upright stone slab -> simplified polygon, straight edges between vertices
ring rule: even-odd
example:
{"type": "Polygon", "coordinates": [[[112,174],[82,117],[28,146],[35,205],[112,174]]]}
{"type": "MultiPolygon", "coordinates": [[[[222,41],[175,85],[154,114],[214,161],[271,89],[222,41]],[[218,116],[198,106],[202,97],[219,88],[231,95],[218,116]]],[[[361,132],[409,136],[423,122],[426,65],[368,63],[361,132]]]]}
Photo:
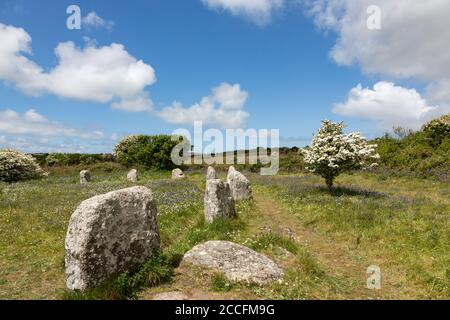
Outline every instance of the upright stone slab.
{"type": "Polygon", "coordinates": [[[216,171],[213,167],[209,166],[207,170],[206,179],[207,180],[217,179],[218,177],[216,171]]]}
{"type": "Polygon", "coordinates": [[[65,263],[68,288],[74,290],[86,290],[102,283],[114,276],[127,270],[132,270],[142,264],[160,248],[160,240],[157,222],[157,209],[150,189],[143,187],[132,187],[93,197],[81,203],[71,217],[65,242],[65,263]]]}
{"type": "Polygon", "coordinates": [[[178,168],[177,168],[172,171],[172,180],[177,180],[184,179],[185,177],[185,176],[182,170],[178,168]]]}
{"type": "Polygon", "coordinates": [[[84,185],[91,181],[91,177],[90,172],[89,170],[84,170],[80,171],[80,184],[84,185]]]}
{"type": "Polygon", "coordinates": [[[133,169],[129,171],[127,175],[127,179],[132,182],[137,182],[138,178],[137,174],[137,170],[135,169],[133,169]]]}
{"type": "Polygon", "coordinates": [[[205,221],[208,223],[214,222],[213,221],[218,218],[232,218],[236,216],[235,203],[230,190],[228,183],[223,182],[219,179],[206,180],[206,189],[204,199],[204,207],[205,221]]]}
{"type": "Polygon", "coordinates": [[[230,187],[234,200],[243,200],[252,198],[252,191],[250,182],[243,174],[236,170],[232,165],[229,169],[227,177],[227,181],[230,187]]]}

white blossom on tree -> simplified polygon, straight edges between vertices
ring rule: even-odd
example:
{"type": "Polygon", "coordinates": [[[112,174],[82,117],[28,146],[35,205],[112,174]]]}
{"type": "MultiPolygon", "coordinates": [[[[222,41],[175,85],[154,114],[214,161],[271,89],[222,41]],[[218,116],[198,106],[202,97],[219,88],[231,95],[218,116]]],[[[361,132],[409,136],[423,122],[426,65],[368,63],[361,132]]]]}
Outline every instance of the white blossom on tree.
{"type": "Polygon", "coordinates": [[[30,155],[25,154],[15,150],[9,149],[0,149],[0,181],[11,182],[15,182],[25,180],[33,179],[37,179],[43,177],[47,175],[40,167],[34,158],[30,155]]]}
{"type": "Polygon", "coordinates": [[[307,165],[307,169],[325,179],[327,186],[331,189],[334,181],[337,176],[343,172],[351,170],[365,169],[376,166],[376,162],[380,157],[376,151],[377,145],[368,143],[366,139],[359,133],[344,134],[343,130],[346,126],[342,123],[336,123],[326,120],[322,122],[322,126],[314,137],[309,147],[302,150],[304,154],[304,160],[307,165]]]}

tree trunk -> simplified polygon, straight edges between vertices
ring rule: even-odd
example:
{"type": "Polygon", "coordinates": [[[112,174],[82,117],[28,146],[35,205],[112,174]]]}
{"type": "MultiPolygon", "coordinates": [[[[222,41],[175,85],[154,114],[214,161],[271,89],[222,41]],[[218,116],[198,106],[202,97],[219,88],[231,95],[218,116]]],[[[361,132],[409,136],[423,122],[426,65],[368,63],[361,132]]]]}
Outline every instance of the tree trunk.
{"type": "Polygon", "coordinates": [[[334,178],[333,176],[328,176],[324,179],[326,180],[326,184],[330,192],[331,191],[332,191],[333,186],[334,178]]]}

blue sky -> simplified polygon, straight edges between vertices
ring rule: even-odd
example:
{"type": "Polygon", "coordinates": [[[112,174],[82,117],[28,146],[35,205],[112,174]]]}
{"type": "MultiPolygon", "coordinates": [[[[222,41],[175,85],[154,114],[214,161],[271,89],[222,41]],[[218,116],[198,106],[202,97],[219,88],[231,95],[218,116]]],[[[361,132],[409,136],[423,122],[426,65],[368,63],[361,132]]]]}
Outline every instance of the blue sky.
{"type": "MultiPolygon", "coordinates": [[[[8,46],[7,37],[30,38],[27,44],[33,52],[5,51],[4,55],[23,69],[22,62],[11,55],[19,55],[32,62],[40,74],[36,79],[47,79],[47,85],[28,85],[35,80],[32,72],[23,74],[0,64],[0,118],[0,147],[9,146],[29,151],[110,152],[117,139],[128,134],[142,133],[149,134],[170,133],[177,128],[191,128],[193,121],[199,113],[207,126],[222,128],[233,126],[260,129],[280,129],[281,145],[306,146],[322,119],[345,121],[350,131],[360,131],[368,137],[376,137],[395,124],[416,128],[432,115],[448,112],[448,68],[442,71],[436,63],[448,65],[448,58],[438,56],[432,66],[425,53],[407,55],[405,63],[425,65],[423,69],[411,70],[399,57],[399,51],[413,48],[407,43],[395,52],[383,51],[382,55],[393,67],[386,68],[386,62],[366,55],[368,50],[380,56],[380,48],[398,39],[385,36],[393,22],[400,23],[404,17],[386,13],[387,30],[369,30],[365,27],[366,7],[343,1],[347,14],[360,10],[364,25],[356,17],[355,28],[362,27],[361,35],[356,36],[345,27],[322,18],[334,1],[319,1],[321,6],[314,7],[309,1],[287,0],[260,0],[253,6],[238,1],[220,0],[46,1],[0,1],[0,23],[4,29],[0,36],[0,45],[8,46]],[[83,70],[86,48],[91,47],[111,74],[95,83],[108,97],[100,98],[83,85],[85,77],[92,77],[91,71],[80,71],[76,82],[64,82],[50,72],[56,68],[70,79],[70,66],[61,62],[55,53],[55,47],[73,41],[75,49],[68,49],[70,59],[77,55],[79,70],[83,70]],[[70,30],[66,27],[67,7],[72,4],[78,5],[84,18],[92,12],[95,19],[83,19],[80,30],[70,30]],[[127,69],[116,67],[122,62],[136,69],[136,85],[128,87],[127,82],[114,81],[127,69]],[[123,51],[115,47],[109,66],[101,56],[100,48],[110,47],[112,43],[121,44],[123,51]],[[197,104],[197,114],[188,108],[197,104]],[[84,99],[84,92],[88,92],[93,97],[84,99]],[[354,89],[353,99],[347,96],[354,89]],[[393,113],[393,106],[402,105],[393,113]],[[24,29],[20,34],[14,31],[24,29]]],[[[426,7],[424,12],[436,13],[448,6],[444,0],[440,5],[426,7]]],[[[379,0],[381,8],[387,10],[388,2],[379,0]]],[[[406,41],[399,31],[397,38],[406,41]]],[[[339,19],[342,15],[336,14],[332,18],[339,19]]]]}

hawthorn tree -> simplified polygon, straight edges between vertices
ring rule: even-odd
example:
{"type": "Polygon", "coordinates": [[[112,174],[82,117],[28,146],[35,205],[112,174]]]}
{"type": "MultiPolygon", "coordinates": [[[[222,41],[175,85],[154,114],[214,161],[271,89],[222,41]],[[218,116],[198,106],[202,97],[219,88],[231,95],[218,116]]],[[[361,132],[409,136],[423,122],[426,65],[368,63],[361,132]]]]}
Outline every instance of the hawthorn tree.
{"type": "Polygon", "coordinates": [[[375,166],[377,161],[380,157],[376,151],[377,145],[368,143],[367,140],[358,133],[343,134],[343,130],[346,126],[342,123],[335,123],[328,120],[322,121],[322,126],[315,135],[311,143],[307,148],[303,149],[304,156],[304,160],[307,165],[307,169],[316,174],[324,178],[327,186],[331,191],[335,179],[338,175],[346,171],[362,169],[366,169],[375,166]]]}
{"type": "Polygon", "coordinates": [[[25,154],[15,150],[9,149],[0,149],[0,181],[10,182],[14,182],[40,178],[46,176],[46,174],[40,167],[36,161],[31,155],[25,154]]]}

